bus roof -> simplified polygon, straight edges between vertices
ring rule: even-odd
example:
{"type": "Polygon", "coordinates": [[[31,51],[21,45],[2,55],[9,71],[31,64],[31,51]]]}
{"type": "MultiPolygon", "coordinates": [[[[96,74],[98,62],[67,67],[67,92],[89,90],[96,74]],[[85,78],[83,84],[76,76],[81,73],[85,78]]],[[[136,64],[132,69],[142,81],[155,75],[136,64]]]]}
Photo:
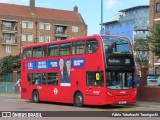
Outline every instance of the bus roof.
{"type": "Polygon", "coordinates": [[[100,37],[100,35],[96,34],[95,35],[87,36],[76,37],[70,38],[63,40],[55,41],[57,40],[54,41],[46,42],[34,44],[30,44],[30,45],[23,46],[23,48],[34,47],[44,45],[48,45],[48,43],[52,44],[57,43],[63,43],[64,41],[67,42],[74,41],[82,39],[91,38],[96,37],[100,37]]]}
{"type": "MultiPolygon", "coordinates": [[[[64,41],[67,42],[76,41],[77,40],[89,38],[87,39],[95,37],[99,37],[103,36],[101,37],[106,36],[119,37],[125,37],[123,36],[114,35],[106,34],[101,35],[97,34],[93,34],[95,35],[86,36],[76,37],[70,38],[63,40],[55,41],[57,40],[53,41],[40,43],[34,44],[32,44],[24,46],[22,47],[24,48],[37,47],[35,46],[39,47],[38,46],[48,45],[48,43],[52,44],[57,43],[63,43],[64,41]]],[[[127,38],[127,37],[126,36],[126,38],[127,38]]]]}

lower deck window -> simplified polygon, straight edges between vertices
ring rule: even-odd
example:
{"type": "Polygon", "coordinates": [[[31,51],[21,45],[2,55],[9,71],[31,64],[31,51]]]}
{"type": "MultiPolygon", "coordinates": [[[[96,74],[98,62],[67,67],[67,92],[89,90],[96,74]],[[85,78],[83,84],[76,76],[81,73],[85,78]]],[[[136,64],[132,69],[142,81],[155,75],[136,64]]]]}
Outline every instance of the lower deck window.
{"type": "Polygon", "coordinates": [[[58,73],[31,73],[33,74],[29,73],[28,74],[28,84],[32,85],[30,84],[35,85],[48,85],[46,84],[51,85],[58,85],[58,73]]]}
{"type": "Polygon", "coordinates": [[[51,85],[58,85],[58,73],[48,73],[48,84],[51,85]]]}
{"type": "Polygon", "coordinates": [[[87,86],[103,86],[104,85],[104,81],[103,72],[95,71],[91,71],[93,72],[87,72],[87,86]]]}

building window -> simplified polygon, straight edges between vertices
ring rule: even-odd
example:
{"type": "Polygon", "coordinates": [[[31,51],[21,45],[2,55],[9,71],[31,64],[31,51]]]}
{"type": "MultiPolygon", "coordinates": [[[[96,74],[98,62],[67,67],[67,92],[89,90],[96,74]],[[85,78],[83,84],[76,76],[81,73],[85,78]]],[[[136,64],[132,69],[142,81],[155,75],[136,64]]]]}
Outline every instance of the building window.
{"type": "Polygon", "coordinates": [[[27,35],[26,34],[22,34],[22,41],[26,41],[27,35]]]}
{"type": "Polygon", "coordinates": [[[44,36],[42,35],[40,35],[39,40],[39,42],[44,42],[44,36]]]}
{"type": "Polygon", "coordinates": [[[26,22],[22,22],[22,28],[27,28],[27,23],[26,22]]]}
{"type": "Polygon", "coordinates": [[[50,42],[50,37],[51,36],[47,35],[45,37],[45,42],[50,42]]]}
{"type": "Polygon", "coordinates": [[[33,22],[28,22],[28,28],[33,28],[33,22]]]}
{"type": "Polygon", "coordinates": [[[63,34],[64,33],[63,28],[62,26],[57,26],[56,29],[56,34],[63,34]]]}
{"type": "Polygon", "coordinates": [[[8,28],[11,28],[12,27],[12,23],[7,21],[3,22],[3,25],[8,28]]]}
{"type": "Polygon", "coordinates": [[[28,35],[28,42],[33,42],[33,35],[28,35]]]}
{"type": "Polygon", "coordinates": [[[78,26],[72,26],[72,32],[78,32],[79,29],[78,26]]]}
{"type": "Polygon", "coordinates": [[[50,24],[48,23],[40,23],[40,24],[39,28],[43,30],[50,30],[50,24]]]}
{"type": "Polygon", "coordinates": [[[156,12],[160,12],[160,3],[157,3],[156,6],[156,12]]]}
{"type": "Polygon", "coordinates": [[[42,23],[39,24],[39,29],[44,29],[44,24],[42,23]]]}
{"type": "Polygon", "coordinates": [[[45,28],[46,30],[50,30],[50,24],[45,24],[45,28]]]}
{"type": "Polygon", "coordinates": [[[50,42],[50,36],[48,35],[40,35],[39,39],[40,37],[39,42],[50,42]]]}
{"type": "Polygon", "coordinates": [[[57,25],[55,27],[55,34],[66,34],[67,30],[67,26],[63,26],[57,25]]]}
{"type": "Polygon", "coordinates": [[[27,41],[28,39],[28,42],[33,42],[33,35],[31,34],[22,34],[22,41],[27,41]]]}
{"type": "Polygon", "coordinates": [[[22,21],[22,28],[33,28],[33,22],[26,21],[22,21]]]}
{"type": "Polygon", "coordinates": [[[11,53],[11,46],[10,45],[6,45],[6,53],[11,53]]]}

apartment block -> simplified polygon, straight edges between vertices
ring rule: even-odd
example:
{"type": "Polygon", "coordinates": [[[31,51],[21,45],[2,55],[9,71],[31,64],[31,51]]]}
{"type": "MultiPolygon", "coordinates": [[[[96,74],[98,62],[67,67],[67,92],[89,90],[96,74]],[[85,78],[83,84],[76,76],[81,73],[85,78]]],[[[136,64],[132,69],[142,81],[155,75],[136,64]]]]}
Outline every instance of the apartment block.
{"type": "Polygon", "coordinates": [[[76,5],[73,9],[73,11],[55,9],[47,8],[36,7],[35,4],[35,0],[30,0],[29,6],[26,6],[11,4],[0,3],[0,59],[5,56],[10,55],[17,55],[21,52],[21,48],[25,45],[34,44],[45,42],[47,42],[57,40],[63,40],[69,38],[83,36],[87,35],[87,26],[84,21],[80,13],[78,13],[78,8],[76,5]]]}
{"type": "MultiPolygon", "coordinates": [[[[160,23],[160,0],[150,0],[150,30],[151,30],[155,29],[153,28],[156,27],[156,23],[160,23]]],[[[149,54],[149,65],[150,63],[149,72],[152,73],[159,73],[160,75],[160,58],[150,51],[149,54]]]]}
{"type": "Polygon", "coordinates": [[[141,38],[146,39],[149,34],[149,5],[140,5],[142,6],[137,6],[120,10],[118,14],[113,15],[113,21],[111,21],[103,23],[104,29],[106,34],[113,34],[122,36],[126,36],[132,41],[130,42],[135,42],[133,41],[141,38]]]}

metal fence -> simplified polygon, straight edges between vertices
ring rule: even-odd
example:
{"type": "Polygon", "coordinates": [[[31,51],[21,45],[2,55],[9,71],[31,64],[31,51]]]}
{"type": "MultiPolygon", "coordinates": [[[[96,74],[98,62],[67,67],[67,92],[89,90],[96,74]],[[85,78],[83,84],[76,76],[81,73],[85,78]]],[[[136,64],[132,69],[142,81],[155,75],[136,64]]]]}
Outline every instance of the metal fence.
{"type": "Polygon", "coordinates": [[[6,93],[13,94],[15,90],[15,87],[14,83],[0,83],[0,93],[6,93]]]}
{"type": "MultiPolygon", "coordinates": [[[[15,83],[13,83],[17,81],[13,80],[13,73],[5,73],[7,74],[2,74],[0,78],[0,93],[6,93],[11,94],[15,93],[15,83]]],[[[17,73],[16,79],[18,79],[20,77],[20,73],[17,73]]]]}
{"type": "Polygon", "coordinates": [[[5,73],[7,74],[2,74],[2,80],[0,81],[5,82],[13,82],[13,73],[5,73]]]}

